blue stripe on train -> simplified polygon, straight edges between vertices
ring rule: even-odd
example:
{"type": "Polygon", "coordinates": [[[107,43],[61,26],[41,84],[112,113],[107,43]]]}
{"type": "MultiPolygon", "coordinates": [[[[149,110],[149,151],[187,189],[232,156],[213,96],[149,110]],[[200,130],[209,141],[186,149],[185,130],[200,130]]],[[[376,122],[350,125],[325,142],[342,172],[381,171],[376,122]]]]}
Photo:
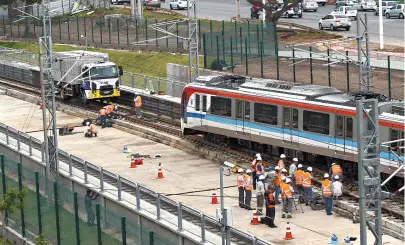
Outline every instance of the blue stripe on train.
{"type": "MultiPolygon", "coordinates": [[[[199,113],[191,112],[187,112],[187,118],[197,118],[219,123],[224,124],[236,126],[243,126],[248,128],[257,130],[270,132],[275,133],[286,133],[305,138],[324,143],[343,145],[351,147],[357,148],[357,142],[355,141],[342,139],[305,132],[293,130],[271,126],[265,126],[260,124],[233,119],[216,116],[199,113]]],[[[382,152],[380,155],[381,158],[397,161],[396,157],[386,152],[382,152]]],[[[401,156],[402,160],[405,157],[401,156]]]]}

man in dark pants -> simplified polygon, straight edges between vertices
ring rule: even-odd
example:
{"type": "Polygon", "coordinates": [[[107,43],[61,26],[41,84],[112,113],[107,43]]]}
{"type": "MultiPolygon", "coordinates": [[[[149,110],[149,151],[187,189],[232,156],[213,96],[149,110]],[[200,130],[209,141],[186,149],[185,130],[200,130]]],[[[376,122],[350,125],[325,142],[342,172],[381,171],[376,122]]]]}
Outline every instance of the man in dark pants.
{"type": "Polygon", "coordinates": [[[274,224],[275,214],[275,203],[276,205],[274,194],[274,188],[270,185],[269,184],[267,192],[265,193],[266,197],[266,224],[271,228],[276,228],[278,227],[274,224]]]}
{"type": "Polygon", "coordinates": [[[96,224],[94,223],[95,217],[95,215],[92,207],[93,201],[94,200],[98,197],[98,195],[94,196],[94,192],[88,189],[86,193],[85,200],[85,207],[87,215],[87,222],[88,226],[95,226],[96,224]]]}
{"type": "Polygon", "coordinates": [[[256,174],[256,165],[259,163],[257,162],[262,160],[262,159],[260,154],[258,153],[257,153],[254,160],[253,161],[251,165],[251,171],[253,172],[252,176],[253,180],[252,182],[253,186],[253,190],[256,190],[256,183],[258,175],[257,177],[256,174]]]}
{"type": "Polygon", "coordinates": [[[251,206],[252,188],[253,190],[252,180],[251,176],[252,172],[249,168],[246,172],[246,174],[244,177],[245,196],[245,204],[244,208],[250,210],[254,210],[251,206]]]}
{"type": "Polygon", "coordinates": [[[245,207],[244,202],[244,196],[245,192],[244,187],[244,173],[243,175],[244,170],[241,168],[239,168],[238,171],[237,179],[237,183],[239,198],[239,207],[243,208],[245,207]]]}

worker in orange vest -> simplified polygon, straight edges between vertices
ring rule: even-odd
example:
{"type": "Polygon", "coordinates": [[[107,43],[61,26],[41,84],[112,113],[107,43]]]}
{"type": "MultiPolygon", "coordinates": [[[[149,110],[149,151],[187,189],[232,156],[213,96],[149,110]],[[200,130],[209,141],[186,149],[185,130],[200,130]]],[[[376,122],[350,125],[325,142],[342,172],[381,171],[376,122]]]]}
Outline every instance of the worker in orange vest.
{"type": "Polygon", "coordinates": [[[322,196],[323,194],[325,208],[327,215],[332,215],[332,193],[331,182],[329,179],[329,174],[325,173],[324,176],[325,180],[322,181],[322,196]]]}
{"type": "Polygon", "coordinates": [[[244,176],[245,197],[245,206],[244,208],[249,210],[253,210],[253,208],[251,206],[252,189],[253,189],[252,179],[251,176],[252,172],[249,168],[247,171],[246,169],[246,173],[244,176]]]}
{"type": "Polygon", "coordinates": [[[276,200],[274,194],[274,186],[273,188],[270,184],[265,194],[266,200],[266,224],[271,228],[276,228],[278,227],[274,224],[275,214],[275,208],[276,200]]]}
{"type": "MultiPolygon", "coordinates": [[[[256,190],[256,183],[258,179],[258,176],[261,176],[259,175],[257,175],[256,170],[258,163],[262,161],[262,159],[260,153],[258,153],[255,155],[255,159],[253,160],[251,164],[251,168],[253,180],[253,190],[256,190]]],[[[264,168],[262,168],[263,173],[264,172],[264,168]]]]}
{"type": "Polygon", "coordinates": [[[134,100],[134,105],[136,113],[136,115],[139,119],[140,118],[142,114],[141,110],[142,104],[142,100],[141,95],[140,97],[139,95],[135,97],[134,100]]]}
{"type": "Polygon", "coordinates": [[[275,191],[275,196],[274,194],[275,198],[276,204],[280,204],[279,199],[278,201],[279,192],[280,194],[281,177],[280,168],[277,166],[275,167],[276,177],[273,183],[273,184],[275,191]]]}
{"type": "Polygon", "coordinates": [[[283,203],[283,209],[282,218],[285,218],[287,212],[287,218],[292,218],[292,214],[293,196],[294,190],[290,184],[291,182],[292,181],[288,178],[286,178],[285,183],[283,183],[281,187],[284,198],[283,203]]]}
{"type": "Polygon", "coordinates": [[[105,111],[105,113],[107,116],[111,116],[111,112],[116,111],[114,110],[118,110],[118,106],[110,105],[108,105],[104,107],[105,111]]]}
{"type": "Polygon", "coordinates": [[[281,169],[285,168],[285,164],[284,161],[286,157],[285,154],[281,154],[280,157],[280,161],[279,159],[278,164],[277,166],[281,169]]]}
{"type": "Polygon", "coordinates": [[[304,189],[305,198],[306,204],[307,207],[308,205],[308,204],[312,202],[312,167],[308,167],[302,177],[303,181],[302,185],[304,189]]]}
{"type": "Polygon", "coordinates": [[[339,181],[342,182],[343,178],[343,171],[342,167],[338,164],[336,163],[332,163],[330,170],[331,180],[333,181],[335,180],[335,176],[338,176],[339,177],[339,181]]]}
{"type": "Polygon", "coordinates": [[[244,187],[244,170],[241,168],[238,169],[237,181],[237,185],[239,196],[239,207],[244,208],[244,196],[245,192],[244,187]]]}
{"type": "Polygon", "coordinates": [[[303,168],[302,164],[298,164],[298,169],[295,173],[294,175],[295,183],[295,187],[297,192],[301,194],[305,193],[304,192],[302,185],[303,180],[302,176],[303,178],[304,171],[301,169],[303,168]]]}
{"type": "Polygon", "coordinates": [[[106,114],[106,110],[105,108],[101,108],[99,111],[99,116],[98,120],[99,120],[102,127],[104,128],[106,123],[107,116],[106,114]]]}

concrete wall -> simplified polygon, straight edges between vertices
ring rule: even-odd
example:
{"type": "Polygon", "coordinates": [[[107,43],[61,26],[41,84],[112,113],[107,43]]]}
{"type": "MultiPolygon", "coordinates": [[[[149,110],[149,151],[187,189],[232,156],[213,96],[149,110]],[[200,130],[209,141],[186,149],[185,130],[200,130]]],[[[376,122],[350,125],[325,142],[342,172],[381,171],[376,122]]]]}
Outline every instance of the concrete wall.
{"type": "MultiPolygon", "coordinates": [[[[129,221],[148,230],[152,230],[162,238],[172,242],[176,241],[177,244],[184,245],[193,245],[202,244],[198,239],[189,237],[184,233],[166,225],[152,217],[150,217],[142,212],[135,211],[135,204],[130,204],[118,201],[106,192],[102,192],[97,199],[96,202],[102,206],[125,217],[129,221]]],[[[34,172],[38,172],[44,175],[45,169],[44,164],[37,158],[26,155],[25,152],[17,152],[8,146],[0,143],[0,155],[4,155],[10,159],[21,162],[24,167],[29,169],[34,172]]],[[[88,187],[83,183],[81,181],[67,175],[61,174],[60,183],[67,187],[73,191],[78,193],[79,196],[84,196],[88,187]]],[[[16,244],[27,244],[25,243],[19,243],[25,240],[19,240],[13,236],[11,241],[16,241],[16,244]]],[[[70,210],[68,206],[66,210],[70,210]]],[[[80,216],[85,214],[79,214],[80,216]]]]}

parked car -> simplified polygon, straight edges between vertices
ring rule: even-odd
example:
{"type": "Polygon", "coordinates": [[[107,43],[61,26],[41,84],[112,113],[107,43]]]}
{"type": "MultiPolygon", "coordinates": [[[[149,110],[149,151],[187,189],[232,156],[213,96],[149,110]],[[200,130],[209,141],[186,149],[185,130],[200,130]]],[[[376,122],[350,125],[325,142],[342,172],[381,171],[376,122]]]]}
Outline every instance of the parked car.
{"type": "Polygon", "coordinates": [[[161,3],[160,0],[145,0],[144,3],[145,6],[155,7],[159,8],[161,7],[161,3]]]}
{"type": "Polygon", "coordinates": [[[329,14],[322,18],[319,22],[319,29],[321,30],[325,28],[329,28],[331,30],[335,31],[340,28],[347,29],[345,30],[349,31],[351,27],[351,21],[346,15],[342,15],[336,14],[335,15],[329,14]]]}
{"type": "Polygon", "coordinates": [[[337,0],[335,4],[335,5],[340,7],[341,6],[353,6],[354,4],[355,3],[351,0],[337,0]]]}
{"type": "MultiPolygon", "coordinates": [[[[187,0],[171,0],[170,5],[169,3],[170,7],[171,10],[176,9],[186,9],[187,7],[187,0]]],[[[190,7],[189,5],[190,9],[194,3],[194,1],[190,1],[190,7]]]]}
{"type": "Polygon", "coordinates": [[[318,10],[318,3],[314,0],[304,0],[302,3],[302,10],[305,12],[311,10],[315,12],[318,10]]]}
{"type": "MultiPolygon", "coordinates": [[[[297,17],[302,18],[302,14],[301,7],[300,5],[297,6],[288,8],[286,12],[283,13],[281,17],[283,17],[290,18],[294,16],[299,16],[297,17]]],[[[281,4],[278,8],[277,11],[280,11],[283,7],[285,5],[281,4]]]]}
{"type": "Polygon", "coordinates": [[[316,1],[318,4],[319,5],[325,6],[326,2],[326,0],[316,0],[316,1]]]}
{"type": "Polygon", "coordinates": [[[405,9],[405,4],[397,4],[396,6],[391,8],[392,9],[387,9],[385,14],[386,18],[397,17],[400,19],[404,19],[405,9]]]}
{"type": "Polygon", "coordinates": [[[354,4],[353,6],[359,11],[369,11],[367,10],[375,11],[376,9],[376,2],[373,0],[357,0],[354,4]]]}
{"type": "Polygon", "coordinates": [[[116,4],[120,5],[126,3],[130,4],[131,1],[129,0],[111,0],[111,4],[116,4]]]}
{"type": "MultiPolygon", "coordinates": [[[[395,6],[395,8],[397,3],[398,5],[398,2],[396,1],[382,1],[382,5],[383,15],[385,15],[386,10],[390,9],[395,6]]],[[[375,15],[379,15],[379,6],[376,6],[376,11],[374,13],[375,15]]]]}
{"type": "Polygon", "coordinates": [[[345,15],[350,19],[352,19],[356,20],[357,18],[357,9],[351,6],[340,6],[342,7],[338,7],[333,11],[330,13],[333,15],[345,15]]]}

